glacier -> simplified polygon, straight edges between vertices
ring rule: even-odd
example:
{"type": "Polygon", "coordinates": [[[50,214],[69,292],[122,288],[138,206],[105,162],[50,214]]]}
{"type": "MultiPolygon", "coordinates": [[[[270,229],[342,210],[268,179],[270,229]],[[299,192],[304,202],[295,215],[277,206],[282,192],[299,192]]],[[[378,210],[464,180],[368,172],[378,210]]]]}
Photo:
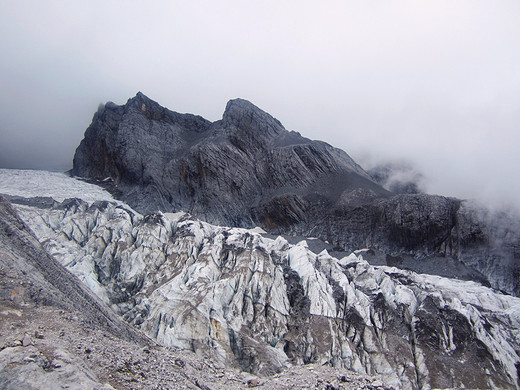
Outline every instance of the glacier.
{"type": "Polygon", "coordinates": [[[343,258],[334,258],[326,250],[314,254],[304,240],[292,245],[283,237],[270,238],[258,230],[213,225],[199,220],[184,212],[139,214],[97,186],[57,174],[35,171],[0,170],[0,192],[9,195],[18,213],[49,253],[81,280],[117,313],[163,345],[191,350],[218,363],[261,375],[271,375],[293,365],[315,363],[347,368],[363,374],[377,375],[396,388],[419,389],[455,387],[519,389],[520,343],[520,299],[472,282],[416,273],[387,266],[372,266],[363,259],[369,251],[362,248],[343,258]],[[46,196],[56,200],[52,204],[30,201],[36,196],[46,196]],[[49,190],[38,189],[47,182],[49,190]]]}

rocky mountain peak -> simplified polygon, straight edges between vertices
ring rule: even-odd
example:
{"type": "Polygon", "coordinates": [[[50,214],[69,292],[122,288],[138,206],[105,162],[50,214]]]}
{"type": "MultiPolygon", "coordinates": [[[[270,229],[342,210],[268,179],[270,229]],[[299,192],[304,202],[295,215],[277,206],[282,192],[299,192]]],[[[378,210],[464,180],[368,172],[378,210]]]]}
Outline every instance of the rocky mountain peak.
{"type": "Polygon", "coordinates": [[[160,120],[164,120],[168,115],[168,110],[162,106],[139,91],[135,96],[127,101],[126,107],[129,109],[133,109],[143,114],[147,119],[160,120]]]}
{"type": "Polygon", "coordinates": [[[134,97],[129,99],[129,101],[147,101],[151,101],[151,99],[143,93],[140,91],[138,91],[134,97]]]}
{"type": "Polygon", "coordinates": [[[283,126],[278,120],[245,99],[238,98],[230,100],[227,104],[223,117],[223,123],[224,127],[229,127],[239,129],[244,132],[253,132],[262,134],[268,136],[273,137],[279,134],[285,130],[283,126]]]}

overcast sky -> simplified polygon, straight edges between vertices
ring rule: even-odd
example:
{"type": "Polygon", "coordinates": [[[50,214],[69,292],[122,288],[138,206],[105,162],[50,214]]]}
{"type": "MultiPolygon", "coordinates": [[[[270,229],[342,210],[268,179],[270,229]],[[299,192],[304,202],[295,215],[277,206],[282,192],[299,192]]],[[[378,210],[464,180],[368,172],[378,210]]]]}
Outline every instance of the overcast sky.
{"type": "Polygon", "coordinates": [[[255,1],[242,0],[216,1],[45,1],[3,0],[0,4],[0,167],[70,170],[74,151],[99,104],[110,100],[122,105],[139,91],[174,111],[199,114],[210,120],[219,120],[229,98],[244,97],[280,120],[288,130],[294,130],[309,138],[320,139],[345,150],[366,167],[379,161],[402,159],[412,162],[423,174],[428,192],[461,197],[481,197],[520,203],[520,1],[461,0],[255,1]]]}

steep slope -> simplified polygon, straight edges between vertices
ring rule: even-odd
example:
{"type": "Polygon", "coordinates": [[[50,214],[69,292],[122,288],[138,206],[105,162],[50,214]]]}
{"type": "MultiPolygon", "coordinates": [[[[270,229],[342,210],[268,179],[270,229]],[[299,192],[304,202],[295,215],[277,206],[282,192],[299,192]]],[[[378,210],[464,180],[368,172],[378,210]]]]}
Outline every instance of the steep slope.
{"type": "Polygon", "coordinates": [[[139,211],[144,213],[156,210],[168,211],[185,211],[210,223],[241,227],[261,226],[270,233],[318,237],[347,252],[360,248],[370,248],[381,252],[378,263],[407,264],[412,269],[424,269],[420,263],[405,260],[445,258],[470,264],[477,280],[486,279],[492,287],[520,296],[520,231],[518,219],[488,218],[472,204],[452,198],[421,194],[394,195],[376,183],[344,152],[322,142],[309,140],[296,133],[285,130],[278,120],[243,99],[232,100],[228,103],[222,119],[213,123],[197,116],[169,111],[139,92],[122,107],[109,102],[96,113],[74,157],[73,175],[103,182],[107,187],[111,181],[113,193],[139,211]]]}
{"type": "MultiPolygon", "coordinates": [[[[125,323],[103,304],[98,300],[100,299],[84,286],[60,264],[48,255],[43,249],[38,241],[5,199],[0,196],[0,233],[2,254],[1,259],[3,268],[20,275],[25,275],[23,283],[15,286],[9,279],[5,279],[1,286],[2,298],[6,299],[15,296],[19,302],[31,301],[59,307],[68,310],[81,312],[83,320],[87,325],[99,327],[128,340],[144,344],[148,341],[125,323]]],[[[19,275],[15,280],[20,279],[19,275]]]]}
{"type": "Polygon", "coordinates": [[[325,364],[352,369],[362,374],[381,375],[386,382],[400,388],[441,388],[452,387],[518,389],[517,367],[520,362],[520,300],[474,283],[418,274],[389,267],[373,267],[363,260],[367,250],[337,260],[325,251],[317,255],[308,249],[305,241],[293,246],[281,237],[270,239],[253,230],[221,227],[199,221],[184,213],[170,214],[155,213],[139,217],[123,206],[106,201],[89,204],[76,199],[63,201],[60,205],[45,208],[21,205],[16,208],[50,253],[82,280],[119,314],[161,343],[195,351],[223,364],[262,375],[272,375],[286,367],[306,363],[325,364]]]}

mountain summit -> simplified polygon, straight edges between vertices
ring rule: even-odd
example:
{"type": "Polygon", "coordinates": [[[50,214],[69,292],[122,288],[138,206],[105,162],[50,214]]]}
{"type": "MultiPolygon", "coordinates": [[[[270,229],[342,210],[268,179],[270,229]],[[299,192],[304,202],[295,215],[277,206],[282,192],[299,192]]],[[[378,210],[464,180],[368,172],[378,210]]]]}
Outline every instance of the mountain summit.
{"type": "Polygon", "coordinates": [[[115,182],[127,201],[140,211],[167,210],[186,210],[211,222],[246,227],[259,224],[274,232],[284,232],[295,224],[314,225],[314,214],[308,214],[307,210],[315,207],[320,215],[324,206],[332,210],[346,199],[350,201],[358,200],[360,191],[374,198],[386,198],[391,194],[377,184],[346,153],[323,142],[309,140],[297,133],[287,131],[279,121],[246,100],[234,99],[227,104],[222,120],[211,123],[198,116],[175,113],[164,108],[140,92],[123,106],[108,104],[96,114],[75,154],[73,172],[77,176],[101,180],[109,177],[115,182]],[[356,199],[348,194],[354,191],[356,199]]]}
{"type": "Polygon", "coordinates": [[[324,142],[310,140],[295,132],[287,131],[279,121],[246,100],[235,99],[228,102],[222,120],[211,122],[199,116],[170,111],[139,92],[123,106],[108,103],[98,110],[74,156],[73,174],[87,179],[111,181],[118,196],[140,212],[163,211],[185,211],[210,223],[240,227],[260,226],[269,233],[320,238],[329,250],[349,251],[369,247],[376,263],[410,268],[429,273],[441,273],[488,282],[494,287],[516,295],[520,295],[520,283],[515,275],[520,273],[519,229],[503,229],[504,222],[483,214],[471,204],[454,198],[422,194],[394,194],[375,182],[348,154],[324,142]]]}

